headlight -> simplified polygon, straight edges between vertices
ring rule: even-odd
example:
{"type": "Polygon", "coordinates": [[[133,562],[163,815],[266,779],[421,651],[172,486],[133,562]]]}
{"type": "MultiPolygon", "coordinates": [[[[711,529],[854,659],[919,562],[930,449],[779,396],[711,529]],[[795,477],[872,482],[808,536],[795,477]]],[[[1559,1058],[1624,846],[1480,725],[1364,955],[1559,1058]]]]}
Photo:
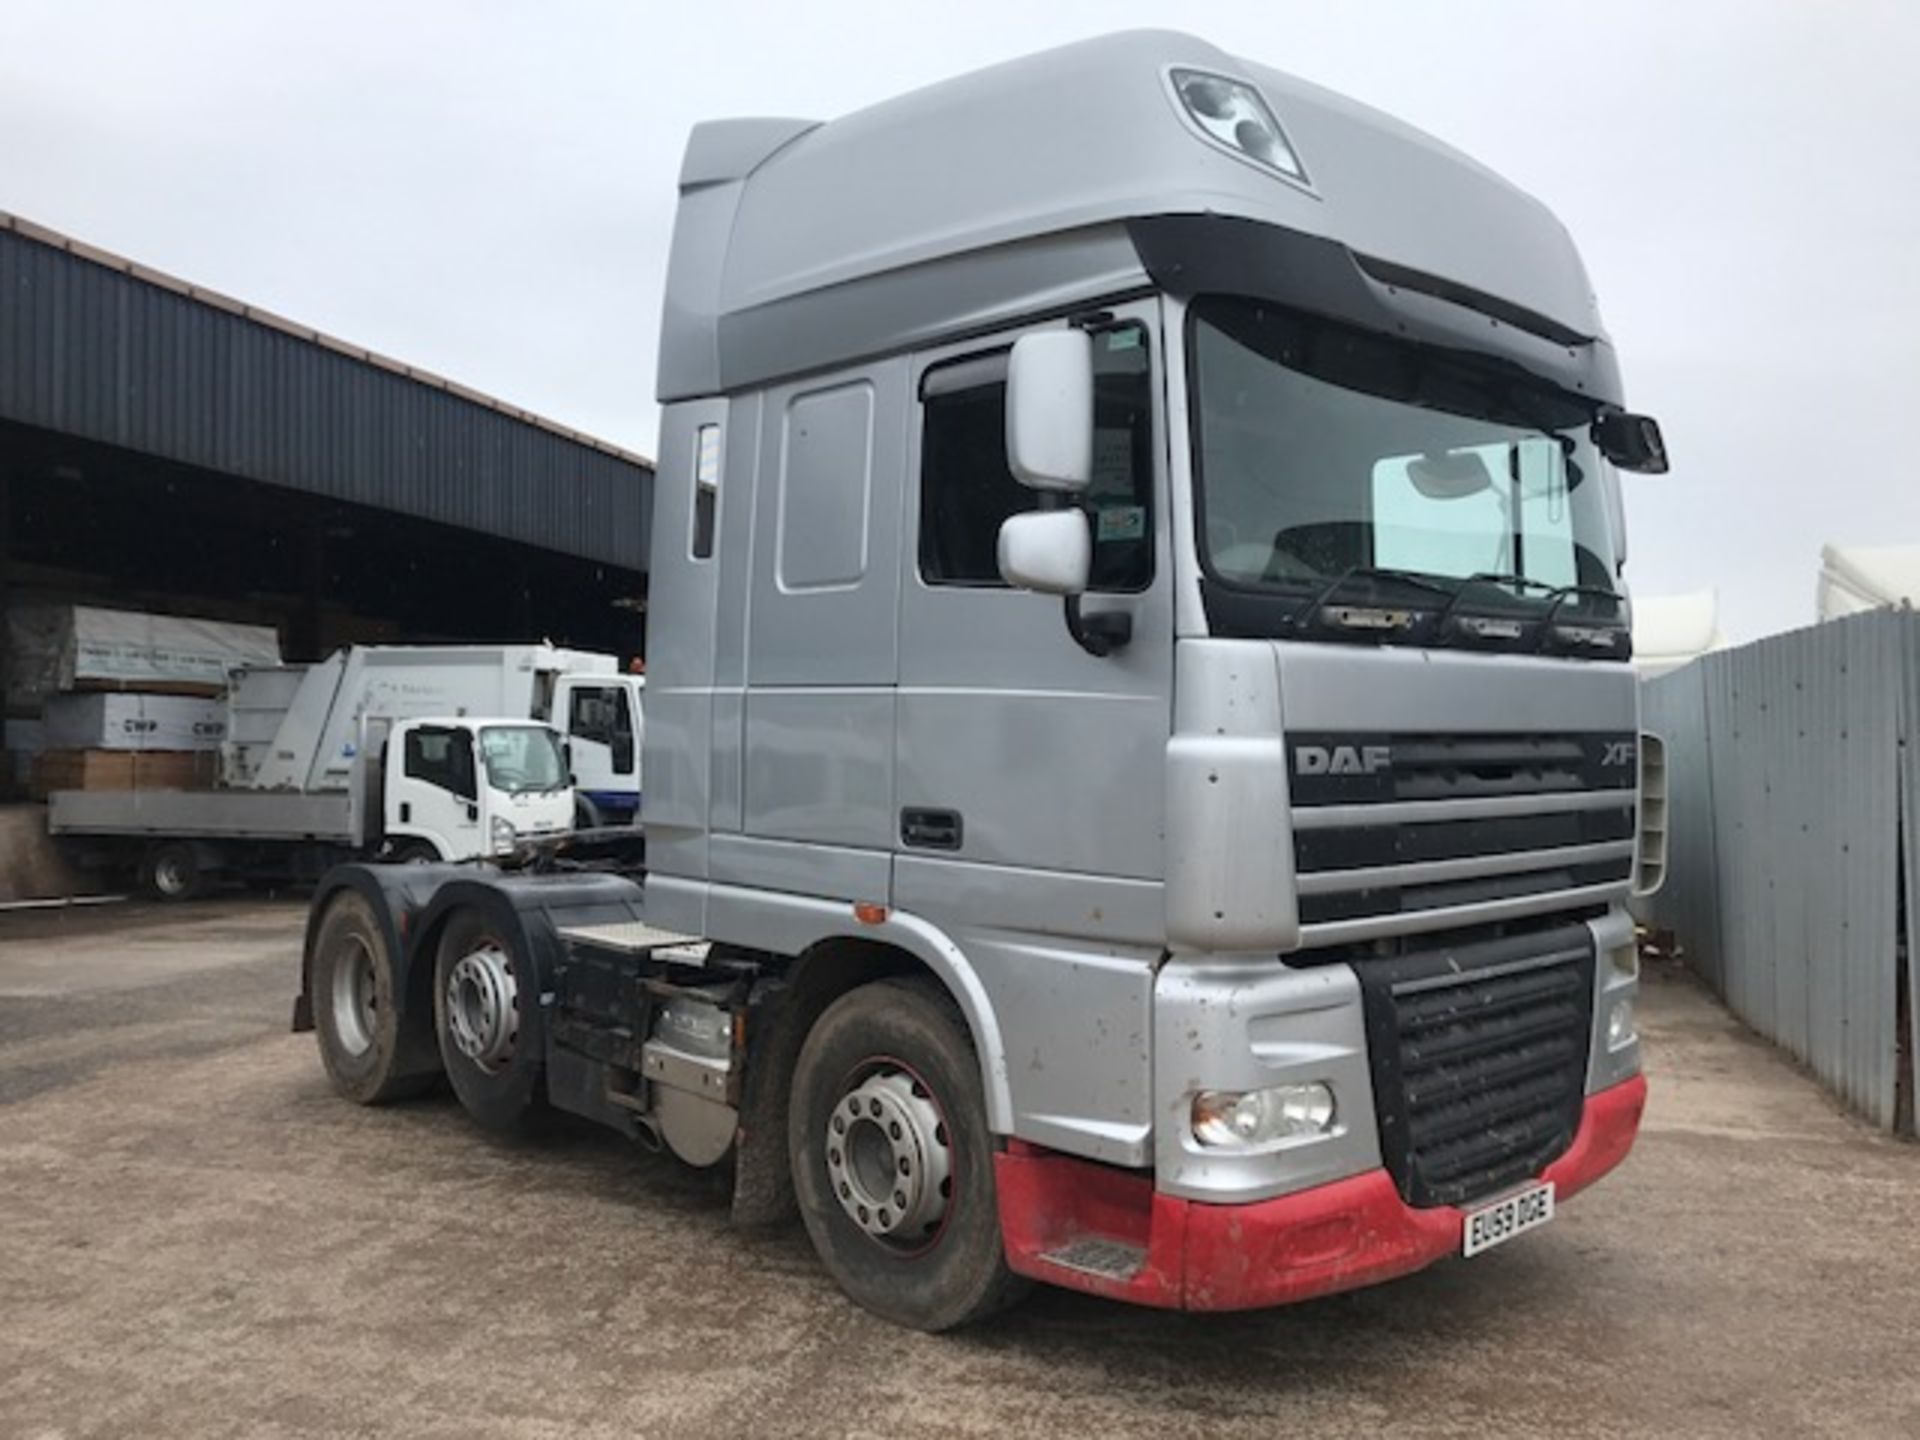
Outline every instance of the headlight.
{"type": "Polygon", "coordinates": [[[1325,1083],[1313,1082],[1246,1091],[1202,1091],[1192,1101],[1191,1124],[1194,1137],[1205,1147],[1254,1151],[1286,1140],[1325,1134],[1332,1129],[1336,1110],[1333,1092],[1325,1083]]]}
{"type": "Polygon", "coordinates": [[[517,844],[518,834],[516,827],[504,817],[494,816],[491,821],[490,835],[492,852],[498,855],[511,853],[517,844]]]}
{"type": "Polygon", "coordinates": [[[1303,166],[1260,92],[1245,82],[1201,71],[1177,69],[1170,72],[1171,84],[1188,119],[1205,138],[1247,160],[1301,184],[1309,183],[1303,166]]]}
{"type": "Polygon", "coordinates": [[[1620,1049],[1637,1038],[1635,1026],[1633,1000],[1629,998],[1622,998],[1613,1002],[1608,1014],[1607,1029],[1607,1045],[1610,1050],[1620,1049]]]}

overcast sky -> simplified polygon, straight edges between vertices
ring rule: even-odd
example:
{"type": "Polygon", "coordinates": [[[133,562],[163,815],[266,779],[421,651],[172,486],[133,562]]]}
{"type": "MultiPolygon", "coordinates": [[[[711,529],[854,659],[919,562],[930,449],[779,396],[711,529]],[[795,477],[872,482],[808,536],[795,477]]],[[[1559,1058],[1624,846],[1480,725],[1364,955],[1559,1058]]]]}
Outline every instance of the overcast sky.
{"type": "Polygon", "coordinates": [[[1630,402],[1661,417],[1676,466],[1667,477],[1629,477],[1630,580],[1641,595],[1716,586],[1726,630],[1741,639],[1810,621],[1821,541],[1920,541],[1920,483],[1910,472],[1920,375],[1920,3],[1483,2],[1150,4],[1146,0],[617,4],[557,3],[93,3],[89,0],[0,0],[0,206],[651,455],[655,330],[681,145],[696,120],[745,113],[829,117],[935,79],[1082,36],[1139,25],[1173,25],[1388,110],[1469,152],[1549,203],[1581,245],[1622,358],[1630,402]]]}

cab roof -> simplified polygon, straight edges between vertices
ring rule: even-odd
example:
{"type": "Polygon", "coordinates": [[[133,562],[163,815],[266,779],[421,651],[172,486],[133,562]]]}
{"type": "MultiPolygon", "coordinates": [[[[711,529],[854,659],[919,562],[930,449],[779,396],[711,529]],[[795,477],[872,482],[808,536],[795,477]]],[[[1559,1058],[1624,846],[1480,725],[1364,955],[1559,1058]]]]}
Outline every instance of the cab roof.
{"type": "Polygon", "coordinates": [[[803,350],[795,335],[852,330],[888,343],[918,342],[937,329],[984,328],[1025,311],[1145,285],[1146,273],[1123,228],[1127,219],[1174,214],[1233,217],[1335,241],[1359,255],[1493,297],[1585,338],[1603,335],[1587,274],[1565,229],[1544,205],[1461,152],[1381,112],[1181,33],[1138,30],[1074,44],[942,82],[831,121],[731,120],[697,126],[687,146],[662,338],[661,399],[689,398],[779,371],[780,361],[755,349],[803,350]],[[1304,166],[1306,184],[1293,183],[1201,138],[1183,116],[1168,75],[1175,67],[1207,71],[1254,85],[1262,94],[1304,166]],[[969,283],[965,270],[993,269],[994,282],[969,283]]]}

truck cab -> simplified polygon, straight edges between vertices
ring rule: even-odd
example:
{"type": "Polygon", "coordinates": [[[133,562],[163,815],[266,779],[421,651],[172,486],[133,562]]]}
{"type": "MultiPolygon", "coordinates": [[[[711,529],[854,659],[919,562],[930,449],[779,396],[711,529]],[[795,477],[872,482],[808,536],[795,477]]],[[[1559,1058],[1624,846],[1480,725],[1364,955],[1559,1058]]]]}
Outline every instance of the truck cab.
{"type": "Polygon", "coordinates": [[[569,873],[441,884],[380,870],[339,874],[316,895],[303,995],[337,1086],[363,1102],[422,1083],[432,1044],[466,1110],[485,1126],[516,1125],[538,1094],[711,1165],[732,1156],[735,1216],[767,1220],[796,1207],[835,1281],[876,1314],[930,1331],[981,1319],[1032,1279],[1144,1304],[1208,1311],[1281,1303],[1386,1279],[1523,1234],[1625,1157],[1643,1107],[1630,893],[1657,885],[1665,851],[1659,746],[1640,732],[1630,649],[1621,471],[1665,468],[1657,425],[1631,411],[1578,251],[1548,209],[1478,163],[1389,117],[1188,36],[1149,31],[1090,41],[968,75],[830,122],[750,118],[699,125],[687,143],[663,315],[650,583],[645,876],[569,873]],[[361,1050],[331,977],[390,953],[388,996],[446,994],[439,1010],[391,1005],[361,1050]],[[453,1004],[465,995],[522,997],[517,1009],[453,1004]]]}
{"type": "Polygon", "coordinates": [[[613,673],[563,673],[556,678],[551,710],[553,722],[563,730],[572,763],[577,823],[583,829],[636,823],[641,803],[641,758],[644,732],[643,703],[646,677],[613,673]]]}
{"type": "Polygon", "coordinates": [[[415,718],[395,724],[388,733],[383,764],[382,820],[386,852],[394,858],[449,861],[511,854],[523,841],[564,832],[573,822],[573,793],[561,739],[551,726],[523,719],[415,718]]]}

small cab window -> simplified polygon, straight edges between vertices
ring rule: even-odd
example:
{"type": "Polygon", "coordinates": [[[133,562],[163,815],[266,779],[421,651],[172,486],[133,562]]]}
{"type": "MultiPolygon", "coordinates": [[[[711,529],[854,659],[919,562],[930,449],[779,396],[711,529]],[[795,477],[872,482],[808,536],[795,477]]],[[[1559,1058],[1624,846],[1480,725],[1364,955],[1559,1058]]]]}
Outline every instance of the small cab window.
{"type": "Polygon", "coordinates": [[[625,687],[615,686],[578,686],[571,691],[568,706],[567,733],[574,739],[605,745],[611,750],[614,774],[630,774],[634,763],[634,726],[630,697],[625,687]]]}
{"type": "Polygon", "coordinates": [[[407,734],[404,749],[404,774],[408,777],[468,798],[476,795],[473,756],[470,737],[463,730],[423,727],[414,729],[407,734]]]}
{"type": "MultiPolygon", "coordinates": [[[[1007,466],[1005,439],[1005,351],[962,361],[929,372],[922,387],[923,409],[919,559],[920,576],[929,584],[1004,587],[996,562],[1000,525],[1012,515],[1036,508],[1036,493],[1019,484],[1007,466]]],[[[1079,498],[1093,528],[1091,590],[1123,592],[1144,590],[1153,576],[1153,461],[1150,372],[1145,328],[1133,323],[1095,333],[1095,453],[1093,482],[1079,498]]]]}
{"type": "Polygon", "coordinates": [[[580,686],[572,689],[569,704],[568,731],[573,737],[606,745],[613,745],[617,732],[631,728],[625,720],[625,694],[619,687],[580,686]]]}

